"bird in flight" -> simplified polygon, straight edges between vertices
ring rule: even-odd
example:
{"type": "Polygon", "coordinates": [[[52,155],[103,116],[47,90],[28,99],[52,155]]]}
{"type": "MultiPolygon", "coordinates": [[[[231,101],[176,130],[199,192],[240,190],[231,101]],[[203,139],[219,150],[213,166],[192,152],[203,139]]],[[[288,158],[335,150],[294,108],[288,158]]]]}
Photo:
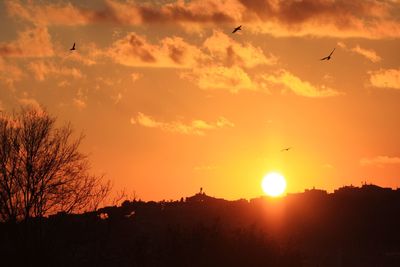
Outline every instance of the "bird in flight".
{"type": "Polygon", "coordinates": [[[319,59],[321,60],[330,60],[332,55],[335,50],[335,47],[330,54],[329,55],[329,56],[319,59]]]}
{"type": "Polygon", "coordinates": [[[234,31],[233,29],[232,33],[236,33],[236,32],[241,30],[242,25],[237,26],[239,27],[234,28],[234,31]]]}
{"type": "Polygon", "coordinates": [[[282,149],[281,152],[288,151],[292,148],[290,147],[289,147],[282,149]]]}
{"type": "Polygon", "coordinates": [[[74,43],[72,48],[69,50],[72,51],[76,50],[75,45],[75,43],[74,43]]]}

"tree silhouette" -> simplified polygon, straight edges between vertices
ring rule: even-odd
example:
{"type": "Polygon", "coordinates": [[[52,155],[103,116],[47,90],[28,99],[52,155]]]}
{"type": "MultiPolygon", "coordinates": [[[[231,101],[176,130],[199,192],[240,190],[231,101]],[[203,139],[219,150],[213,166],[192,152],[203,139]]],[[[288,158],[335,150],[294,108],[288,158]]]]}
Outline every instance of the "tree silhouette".
{"type": "Polygon", "coordinates": [[[106,196],[110,190],[110,182],[104,182],[103,177],[89,174],[90,165],[86,156],[78,151],[83,135],[73,139],[73,131],[70,124],[60,127],[56,127],[56,118],[50,115],[45,111],[32,108],[23,108],[18,112],[11,114],[3,114],[0,118],[0,221],[16,222],[22,220],[27,220],[32,217],[40,217],[50,213],[63,212],[67,213],[97,208],[99,204],[106,196]]]}

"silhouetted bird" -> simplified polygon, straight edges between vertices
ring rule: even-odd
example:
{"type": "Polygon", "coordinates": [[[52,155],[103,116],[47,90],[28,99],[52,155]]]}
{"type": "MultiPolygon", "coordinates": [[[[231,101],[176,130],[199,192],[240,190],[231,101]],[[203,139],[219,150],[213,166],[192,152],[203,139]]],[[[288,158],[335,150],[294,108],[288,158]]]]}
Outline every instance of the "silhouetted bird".
{"type": "Polygon", "coordinates": [[[289,151],[291,148],[292,147],[288,147],[283,149],[282,148],[281,152],[285,151],[289,151]]]}
{"type": "Polygon", "coordinates": [[[237,26],[239,27],[234,28],[234,31],[233,29],[232,33],[236,33],[236,32],[241,30],[242,25],[237,26]]]}
{"type": "Polygon", "coordinates": [[[335,47],[333,50],[329,55],[329,56],[319,59],[321,60],[330,60],[332,55],[335,50],[335,47]]]}
{"type": "Polygon", "coordinates": [[[76,50],[75,45],[75,43],[74,43],[72,48],[69,50],[72,51],[76,50]]]}

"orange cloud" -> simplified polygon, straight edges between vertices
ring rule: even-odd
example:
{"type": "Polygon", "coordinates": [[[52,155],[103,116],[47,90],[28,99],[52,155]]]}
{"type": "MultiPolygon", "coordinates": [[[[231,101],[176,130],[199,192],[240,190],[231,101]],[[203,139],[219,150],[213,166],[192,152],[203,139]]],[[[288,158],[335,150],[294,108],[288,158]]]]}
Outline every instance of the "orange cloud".
{"type": "Polygon", "coordinates": [[[361,48],[358,44],[357,46],[352,49],[352,51],[359,54],[363,56],[369,60],[374,63],[381,61],[381,57],[379,55],[378,56],[374,50],[361,48]]]}
{"type": "Polygon", "coordinates": [[[337,96],[341,94],[335,90],[328,87],[322,86],[317,87],[306,81],[301,80],[300,78],[285,70],[280,70],[277,74],[267,75],[262,76],[265,81],[273,85],[279,85],[291,91],[297,95],[301,96],[317,98],[337,96]]]}
{"type": "Polygon", "coordinates": [[[79,69],[75,68],[70,68],[62,66],[58,66],[52,63],[48,63],[41,61],[37,61],[39,62],[32,62],[28,64],[28,68],[34,75],[35,79],[42,81],[49,75],[56,75],[69,76],[76,79],[80,78],[84,77],[83,76],[79,69]]]}
{"type": "Polygon", "coordinates": [[[186,68],[201,67],[218,66],[222,65],[227,66],[240,66],[249,68],[261,65],[269,65],[276,64],[277,58],[271,54],[267,57],[263,52],[261,48],[255,47],[248,43],[242,44],[233,40],[222,32],[214,31],[212,35],[206,39],[200,47],[188,43],[179,37],[167,37],[160,40],[159,43],[150,43],[145,37],[132,32],[128,34],[124,37],[114,42],[110,48],[102,53],[120,64],[130,66],[186,68]]]}
{"type": "Polygon", "coordinates": [[[345,43],[341,42],[338,42],[338,46],[347,51],[350,51],[358,54],[364,57],[374,63],[376,63],[382,60],[382,59],[375,51],[371,49],[367,49],[363,48],[358,45],[352,48],[351,49],[347,47],[345,43]]]}
{"type": "Polygon", "coordinates": [[[85,9],[74,6],[70,3],[64,4],[37,4],[30,2],[22,4],[20,1],[7,1],[6,6],[9,14],[38,24],[47,25],[84,25],[92,23],[109,22],[120,24],[131,25],[149,23],[163,23],[186,22],[207,23],[212,22],[216,23],[229,22],[233,22],[241,19],[245,8],[235,0],[224,0],[220,1],[202,0],[195,0],[188,2],[178,1],[167,4],[162,2],[153,4],[136,2],[127,2],[111,0],[106,0],[104,4],[104,8],[100,10],[93,10],[85,9]]]}
{"type": "Polygon", "coordinates": [[[43,110],[41,106],[37,101],[36,99],[26,96],[19,98],[18,101],[21,105],[27,106],[33,108],[38,111],[43,111],[43,110]]]}
{"type": "Polygon", "coordinates": [[[102,55],[102,52],[98,49],[96,45],[92,44],[88,44],[82,45],[78,43],[77,45],[79,50],[71,52],[64,49],[58,49],[57,54],[57,56],[63,60],[64,61],[73,61],[81,63],[84,65],[88,66],[92,66],[96,64],[96,58],[102,55]]]}
{"type": "Polygon", "coordinates": [[[15,82],[21,80],[23,74],[20,68],[7,62],[1,57],[0,58],[0,81],[11,87],[13,86],[15,82]]]}
{"type": "Polygon", "coordinates": [[[277,63],[277,58],[271,54],[269,56],[265,56],[265,55],[261,48],[255,47],[249,43],[242,44],[234,40],[222,32],[214,30],[212,35],[206,39],[203,45],[211,54],[214,58],[218,58],[220,61],[225,63],[225,65],[230,66],[236,65],[250,68],[259,65],[273,65],[277,63]]]}
{"type": "Polygon", "coordinates": [[[78,109],[82,109],[86,108],[86,102],[81,98],[77,97],[73,99],[73,105],[77,107],[78,109]]]}
{"type": "Polygon", "coordinates": [[[371,71],[369,72],[371,85],[375,87],[385,88],[400,89],[400,69],[381,69],[377,71],[371,71]]]}
{"type": "Polygon", "coordinates": [[[19,32],[16,40],[8,43],[0,43],[0,56],[7,57],[49,57],[54,55],[53,46],[51,42],[51,37],[46,27],[36,27],[36,28],[28,29],[24,31],[19,32]]]}
{"type": "Polygon", "coordinates": [[[217,128],[232,127],[235,125],[225,118],[221,117],[215,122],[211,123],[201,120],[194,120],[187,124],[180,121],[166,122],[158,121],[152,117],[145,114],[139,112],[136,116],[130,119],[131,124],[135,124],[150,128],[158,128],[164,131],[168,132],[184,134],[189,135],[205,135],[206,131],[217,129],[217,128]]]}
{"type": "Polygon", "coordinates": [[[263,0],[253,1],[239,0],[242,4],[252,11],[256,18],[252,20],[255,30],[277,36],[320,36],[347,37],[362,37],[375,39],[377,38],[396,37],[400,37],[400,28],[398,16],[394,15],[398,7],[398,3],[383,1],[374,1],[356,0],[352,1],[332,0],[309,0],[295,1],[273,0],[263,0]]]}
{"type": "Polygon", "coordinates": [[[139,4],[139,2],[121,3],[122,2],[107,0],[108,5],[114,14],[118,14],[117,20],[122,23],[134,24],[143,23],[173,23],[178,22],[201,23],[219,23],[239,21],[242,19],[245,9],[240,3],[235,0],[224,0],[218,1],[206,0],[178,1],[172,2],[167,4],[160,2],[156,4],[139,4]],[[135,13],[135,17],[131,15],[135,13]]]}
{"type": "Polygon", "coordinates": [[[147,67],[151,66],[162,67],[190,67],[202,60],[203,54],[196,46],[188,44],[181,37],[169,37],[162,39],[158,45],[149,43],[146,38],[135,33],[130,33],[123,38],[116,41],[105,53],[105,54],[120,64],[130,66],[142,66],[147,67]]]}
{"type": "Polygon", "coordinates": [[[229,68],[221,66],[210,66],[208,67],[196,68],[189,72],[185,72],[181,74],[181,78],[187,79],[197,84],[200,89],[207,90],[227,90],[233,93],[236,93],[242,90],[257,90],[258,88],[257,83],[253,82],[251,77],[241,68],[236,66],[229,68]]]}
{"type": "Polygon", "coordinates": [[[374,166],[383,167],[383,165],[392,164],[400,164],[400,157],[379,156],[378,156],[377,157],[371,158],[362,158],[360,161],[360,165],[363,166],[374,166]]]}
{"type": "Polygon", "coordinates": [[[354,37],[379,38],[400,37],[399,17],[396,16],[399,6],[398,1],[377,1],[355,0],[351,1],[335,0],[309,0],[295,1],[273,0],[257,0],[253,1],[241,0],[223,0],[219,1],[201,0],[184,1],[180,0],[171,1],[167,4],[162,1],[153,1],[144,4],[138,1],[129,2],[112,0],[106,0],[103,9],[97,10],[84,9],[70,4],[36,4],[29,2],[23,5],[18,1],[7,1],[6,5],[9,14],[42,25],[82,25],[105,22],[125,25],[160,24],[199,24],[203,25],[244,24],[256,31],[278,36],[303,36],[308,35],[317,36],[354,37]]]}
{"type": "Polygon", "coordinates": [[[104,12],[79,8],[72,5],[71,3],[57,4],[52,3],[40,4],[30,1],[22,3],[17,0],[10,0],[5,2],[6,7],[9,14],[23,19],[32,22],[37,25],[68,25],[66,26],[84,25],[105,19],[105,18],[109,12],[104,12]]]}
{"type": "Polygon", "coordinates": [[[132,82],[136,82],[138,80],[142,77],[142,74],[133,72],[130,76],[131,76],[132,82]]]}
{"type": "Polygon", "coordinates": [[[212,35],[205,40],[201,46],[197,47],[184,41],[181,37],[167,37],[162,39],[157,43],[150,43],[145,37],[132,32],[128,34],[124,37],[115,41],[111,46],[102,53],[116,62],[123,65],[129,66],[178,68],[191,69],[182,72],[180,77],[194,82],[199,88],[207,90],[209,89],[228,90],[235,93],[241,90],[256,90],[263,89],[264,85],[257,84],[244,68],[251,68],[261,65],[270,65],[278,63],[276,57],[271,54],[267,57],[261,48],[255,47],[248,43],[242,44],[234,40],[223,33],[215,30],[212,35]]]}
{"type": "Polygon", "coordinates": [[[75,96],[72,100],[72,104],[80,110],[86,108],[87,104],[87,98],[88,100],[87,93],[87,88],[85,89],[79,88],[75,96]]]}

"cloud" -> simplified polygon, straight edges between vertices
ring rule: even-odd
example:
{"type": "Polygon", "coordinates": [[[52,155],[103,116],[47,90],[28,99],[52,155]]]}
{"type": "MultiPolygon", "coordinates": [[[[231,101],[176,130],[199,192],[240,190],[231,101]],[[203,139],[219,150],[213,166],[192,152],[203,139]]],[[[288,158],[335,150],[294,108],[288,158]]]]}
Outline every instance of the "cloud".
{"type": "Polygon", "coordinates": [[[34,27],[36,28],[27,29],[18,33],[17,39],[15,41],[7,42],[0,43],[0,56],[7,57],[50,57],[54,55],[53,46],[51,42],[51,37],[46,27],[34,27]]]}
{"type": "Polygon", "coordinates": [[[22,70],[18,67],[6,61],[0,56],[0,81],[11,87],[13,87],[15,82],[20,81],[23,75],[23,74],[22,70]]]}
{"type": "Polygon", "coordinates": [[[86,108],[86,102],[81,98],[77,97],[73,99],[73,105],[77,107],[78,109],[82,109],[86,108]]]}
{"type": "Polygon", "coordinates": [[[370,77],[369,80],[372,86],[376,87],[385,88],[389,88],[396,89],[400,90],[400,69],[381,69],[377,71],[370,71],[369,73],[370,77]]]}
{"type": "Polygon", "coordinates": [[[255,15],[251,20],[256,30],[276,36],[318,36],[325,37],[329,36],[334,37],[362,37],[374,39],[378,38],[399,37],[400,33],[399,17],[395,15],[398,8],[398,3],[393,3],[386,1],[379,1],[357,0],[352,1],[334,0],[310,0],[294,1],[272,0],[263,0],[253,1],[239,0],[243,5],[255,15]]]}
{"type": "Polygon", "coordinates": [[[367,49],[361,48],[358,44],[356,47],[352,48],[352,51],[359,54],[363,56],[369,60],[374,63],[381,61],[381,57],[378,55],[377,55],[375,51],[371,49],[367,49]]]}
{"type": "Polygon", "coordinates": [[[301,96],[317,98],[330,97],[337,96],[341,94],[337,91],[328,87],[322,86],[317,87],[306,81],[302,80],[298,77],[286,70],[281,70],[275,74],[267,75],[262,76],[264,80],[272,85],[279,85],[291,91],[297,95],[301,96]]]}
{"type": "Polygon", "coordinates": [[[41,106],[36,99],[26,96],[19,98],[18,101],[21,105],[29,107],[41,112],[43,111],[42,107],[41,106]]]}
{"type": "Polygon", "coordinates": [[[114,104],[118,104],[122,99],[123,97],[121,93],[116,94],[118,95],[112,97],[113,101],[114,99],[114,104]]]}
{"type": "Polygon", "coordinates": [[[233,22],[241,19],[245,8],[235,0],[224,0],[220,1],[204,0],[193,0],[189,2],[177,1],[166,4],[162,2],[153,1],[153,4],[147,3],[140,3],[140,1],[133,1],[127,2],[111,0],[105,0],[103,9],[95,10],[80,8],[69,3],[47,4],[39,4],[32,2],[22,4],[19,0],[8,0],[6,6],[9,14],[38,24],[49,25],[67,25],[71,26],[110,22],[115,24],[132,25],[152,23],[173,23],[177,22],[208,23],[212,22],[216,23],[233,22]]]}
{"type": "Polygon", "coordinates": [[[338,46],[347,51],[350,51],[358,54],[364,57],[374,63],[376,63],[382,60],[382,59],[375,51],[371,49],[367,49],[363,48],[358,45],[352,48],[351,49],[347,47],[345,43],[341,42],[338,42],[338,46]]]}
{"type": "Polygon", "coordinates": [[[142,4],[138,2],[128,2],[122,3],[118,1],[107,0],[107,12],[114,14],[112,17],[115,22],[122,24],[138,25],[139,24],[168,24],[175,23],[180,24],[185,23],[194,24],[210,24],[231,23],[242,20],[245,13],[245,7],[235,0],[231,0],[211,1],[213,0],[172,1],[166,4],[162,2],[155,2],[142,4]]]}
{"type": "Polygon", "coordinates": [[[277,63],[277,58],[271,54],[269,56],[265,56],[265,55],[261,48],[255,47],[249,43],[242,44],[234,40],[222,32],[214,30],[212,35],[206,39],[203,45],[211,54],[213,58],[219,59],[219,61],[224,62],[228,66],[240,66],[249,68],[254,67],[260,65],[273,65],[277,63]]]}
{"type": "MultiPolygon", "coordinates": [[[[255,47],[249,43],[242,44],[236,41],[219,31],[213,31],[212,35],[207,38],[199,47],[188,43],[179,37],[167,37],[162,39],[157,43],[151,43],[145,37],[133,32],[130,33],[113,43],[110,48],[106,49],[103,55],[122,65],[137,67],[178,68],[185,69],[180,76],[193,82],[202,89],[211,89],[228,90],[232,92],[237,92],[241,90],[258,90],[261,86],[253,81],[249,74],[244,70],[261,65],[271,65],[276,64],[277,58],[271,54],[266,56],[260,47],[255,47]]],[[[137,74],[132,78],[137,79],[137,74]]]]}
{"type": "Polygon", "coordinates": [[[399,1],[382,1],[360,0],[347,1],[341,0],[310,0],[294,1],[272,0],[223,0],[219,1],[207,0],[193,0],[189,1],[173,0],[166,3],[162,1],[153,1],[144,3],[139,1],[126,1],[106,0],[103,8],[95,10],[80,8],[69,3],[65,4],[42,4],[31,1],[23,4],[19,1],[7,1],[6,6],[9,14],[34,23],[38,25],[84,25],[96,23],[112,23],[121,25],[168,24],[188,25],[193,24],[207,26],[241,24],[245,24],[247,28],[276,36],[320,36],[382,38],[395,38],[400,36],[400,28],[398,12],[399,8],[399,1]]]}
{"type": "Polygon", "coordinates": [[[135,82],[140,79],[143,75],[140,73],[133,72],[133,74],[132,72],[130,76],[131,76],[132,83],[133,82],[135,82]]]}
{"type": "MultiPolygon", "coordinates": [[[[138,67],[177,68],[195,69],[198,68],[212,68],[209,70],[201,70],[203,75],[205,71],[219,73],[219,80],[224,73],[227,74],[227,67],[233,67],[252,68],[261,65],[271,65],[276,64],[277,59],[274,55],[270,54],[266,56],[260,47],[255,47],[249,43],[242,44],[236,41],[219,31],[214,31],[210,37],[206,38],[202,45],[198,46],[188,43],[180,37],[167,37],[160,40],[156,43],[149,42],[146,37],[133,32],[129,33],[124,37],[115,41],[110,47],[103,52],[103,55],[122,65],[138,67]]],[[[235,72],[244,78],[243,70],[240,74],[237,68],[232,68],[229,72],[235,72]]]]}
{"type": "Polygon", "coordinates": [[[70,61],[73,61],[81,63],[84,65],[88,66],[92,66],[96,64],[96,57],[98,57],[102,55],[102,53],[98,47],[94,44],[89,43],[84,45],[76,44],[79,46],[76,51],[70,52],[69,54],[65,55],[66,51],[64,49],[62,50],[57,51],[57,56],[61,58],[64,62],[66,60],[70,61]]]}
{"type": "Polygon", "coordinates": [[[80,110],[85,109],[87,106],[88,93],[88,89],[86,87],[85,89],[79,88],[76,93],[76,94],[72,100],[72,104],[80,110]]]}
{"type": "Polygon", "coordinates": [[[378,156],[377,157],[371,158],[364,158],[360,159],[360,165],[363,166],[374,166],[383,167],[383,165],[394,164],[400,164],[400,157],[379,156],[378,156]]]}
{"type": "Polygon", "coordinates": [[[132,32],[128,34],[123,38],[116,41],[104,54],[108,56],[118,63],[126,66],[159,67],[167,67],[186,68],[194,65],[201,61],[204,55],[198,47],[187,43],[181,37],[167,37],[161,40],[159,44],[152,44],[144,37],[132,32]]]}
{"type": "Polygon", "coordinates": [[[135,124],[140,125],[144,127],[151,128],[157,128],[167,132],[177,133],[189,135],[205,135],[206,131],[212,130],[220,128],[230,127],[234,127],[234,124],[227,119],[223,117],[218,118],[217,122],[208,122],[201,120],[194,120],[187,124],[180,121],[164,122],[158,121],[152,117],[145,114],[139,112],[138,114],[130,119],[131,124],[135,124]]]}
{"type": "Polygon", "coordinates": [[[28,68],[34,75],[35,79],[41,81],[45,80],[47,76],[52,75],[68,76],[77,79],[82,78],[83,76],[79,69],[75,68],[70,68],[62,66],[58,66],[53,63],[47,63],[43,61],[40,61],[36,62],[32,62],[28,64],[28,68]]]}
{"type": "Polygon", "coordinates": [[[189,80],[195,83],[200,89],[207,90],[227,90],[233,93],[236,93],[242,90],[258,90],[259,88],[257,83],[253,82],[252,78],[241,68],[236,66],[228,68],[221,66],[210,66],[206,67],[196,68],[189,72],[185,72],[181,74],[181,78],[189,80]]]}
{"type": "Polygon", "coordinates": [[[84,25],[98,21],[102,21],[102,17],[107,18],[104,13],[103,17],[100,12],[93,10],[79,8],[74,6],[70,3],[60,3],[56,4],[52,3],[40,4],[38,2],[30,1],[22,3],[17,0],[11,0],[4,2],[9,15],[17,17],[32,22],[37,25],[65,25],[69,26],[84,25]]]}

